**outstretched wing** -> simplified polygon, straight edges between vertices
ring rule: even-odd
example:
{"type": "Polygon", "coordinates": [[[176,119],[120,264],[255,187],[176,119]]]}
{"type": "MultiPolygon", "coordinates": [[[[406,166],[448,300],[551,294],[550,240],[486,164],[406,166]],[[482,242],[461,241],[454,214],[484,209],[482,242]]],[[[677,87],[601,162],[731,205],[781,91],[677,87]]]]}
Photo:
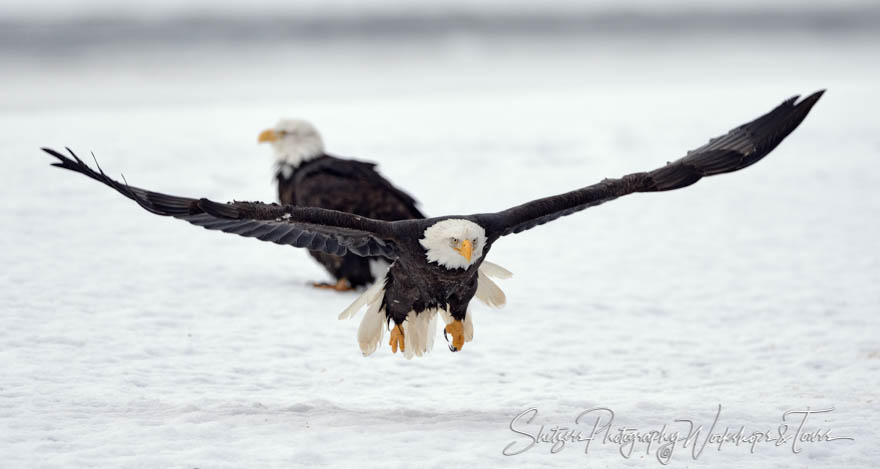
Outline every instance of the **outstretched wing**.
{"type": "Polygon", "coordinates": [[[726,135],[713,139],[709,143],[690,152],[684,157],[652,171],[630,174],[618,179],[606,179],[596,184],[566,193],[536,200],[496,213],[478,215],[477,220],[498,236],[520,232],[573,213],[636,192],[666,191],[689,186],[703,177],[735,171],[753,164],[768,154],[800,124],[825,91],[821,90],[796,103],[798,96],[792,97],[767,114],[732,130],[726,135]]]}
{"type": "Polygon", "coordinates": [[[251,237],[270,242],[321,251],[329,254],[340,255],[350,252],[362,256],[382,256],[393,259],[397,257],[395,240],[390,223],[330,210],[253,202],[218,203],[205,199],[186,198],[149,191],[118,182],[107,176],[99,166],[97,171],[93,170],[68,149],[72,159],[51,149],[43,148],[43,150],[58,159],[53,165],[77,172],[103,183],[136,202],[142,207],[154,214],[174,217],[205,228],[251,237]]]}

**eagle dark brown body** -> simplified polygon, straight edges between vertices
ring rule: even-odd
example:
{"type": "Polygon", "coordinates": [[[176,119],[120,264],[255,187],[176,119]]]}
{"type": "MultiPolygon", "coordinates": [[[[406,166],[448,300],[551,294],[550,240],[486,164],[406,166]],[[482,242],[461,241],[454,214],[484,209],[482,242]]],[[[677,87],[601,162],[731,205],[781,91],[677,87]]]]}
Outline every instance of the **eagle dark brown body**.
{"type": "MultiPolygon", "coordinates": [[[[431,309],[446,309],[454,319],[463,320],[467,312],[467,308],[478,287],[478,270],[488,250],[484,251],[483,256],[467,269],[447,269],[435,263],[426,263],[419,249],[406,249],[402,250],[398,248],[398,252],[404,253],[396,258],[386,275],[382,308],[386,311],[388,319],[400,325],[412,311],[420,312],[431,309]],[[411,251],[415,256],[408,255],[411,251]]],[[[413,224],[413,232],[424,231],[425,225],[413,224]]]]}
{"type": "MultiPolygon", "coordinates": [[[[279,200],[282,204],[321,208],[349,213],[373,219],[391,221],[419,218],[424,218],[412,197],[394,186],[377,172],[375,164],[326,155],[304,162],[295,168],[280,162],[276,174],[279,200]]],[[[345,279],[351,288],[358,288],[371,283],[375,280],[371,262],[385,259],[377,256],[363,257],[350,253],[340,256],[317,250],[309,250],[310,255],[314,258],[337,280],[345,279]]]]}

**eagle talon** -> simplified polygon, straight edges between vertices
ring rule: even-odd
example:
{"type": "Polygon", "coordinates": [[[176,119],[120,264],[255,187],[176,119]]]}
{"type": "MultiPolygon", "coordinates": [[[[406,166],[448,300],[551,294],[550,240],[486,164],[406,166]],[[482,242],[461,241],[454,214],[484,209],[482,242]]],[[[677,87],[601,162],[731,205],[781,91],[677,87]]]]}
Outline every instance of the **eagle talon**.
{"type": "Polygon", "coordinates": [[[405,339],[403,330],[402,325],[396,324],[392,329],[390,335],[390,339],[389,344],[392,350],[392,353],[396,353],[398,349],[403,353],[405,349],[405,339]]]}
{"type": "Polygon", "coordinates": [[[463,325],[461,320],[455,320],[445,326],[444,332],[444,336],[447,340],[450,351],[455,352],[459,351],[463,348],[464,340],[463,325]],[[451,334],[452,340],[450,343],[447,333],[451,334]]]}
{"type": "Polygon", "coordinates": [[[329,289],[341,292],[355,290],[351,286],[348,280],[344,278],[340,278],[335,284],[323,282],[316,282],[312,284],[313,287],[321,289],[329,289]]]}
{"type": "Polygon", "coordinates": [[[451,352],[456,352],[458,351],[450,342],[446,329],[444,329],[443,333],[444,337],[447,342],[448,347],[451,352]]]}

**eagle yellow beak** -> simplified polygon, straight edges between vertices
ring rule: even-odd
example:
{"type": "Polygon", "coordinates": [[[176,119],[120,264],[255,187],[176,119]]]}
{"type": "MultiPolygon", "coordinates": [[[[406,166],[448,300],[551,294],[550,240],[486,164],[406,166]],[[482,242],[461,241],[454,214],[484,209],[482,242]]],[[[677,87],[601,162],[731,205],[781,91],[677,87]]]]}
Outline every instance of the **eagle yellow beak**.
{"type": "Polygon", "coordinates": [[[457,251],[470,263],[472,255],[473,248],[471,240],[463,240],[460,247],[454,249],[457,251]]]}
{"type": "Polygon", "coordinates": [[[278,139],[278,135],[273,129],[268,129],[261,132],[258,137],[258,143],[270,142],[274,142],[278,139]]]}

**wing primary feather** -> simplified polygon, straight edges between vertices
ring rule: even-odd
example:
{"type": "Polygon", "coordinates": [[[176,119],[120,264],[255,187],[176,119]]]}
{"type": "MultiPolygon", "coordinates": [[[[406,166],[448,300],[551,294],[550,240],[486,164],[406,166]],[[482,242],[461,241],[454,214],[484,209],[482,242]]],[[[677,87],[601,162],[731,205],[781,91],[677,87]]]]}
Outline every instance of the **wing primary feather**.
{"type": "Polygon", "coordinates": [[[91,168],[69,148],[65,147],[70,156],[64,155],[50,148],[40,148],[56,159],[51,165],[76,172],[102,183],[135,202],[144,209],[154,214],[173,217],[207,229],[231,233],[275,243],[304,247],[332,254],[341,255],[349,251],[349,246],[360,246],[354,253],[368,252],[373,248],[392,260],[396,257],[394,231],[390,222],[361,217],[346,213],[310,207],[283,206],[253,202],[218,203],[205,198],[197,199],[177,196],[150,191],[129,185],[125,177],[120,182],[108,177],[92,152],[92,156],[97,171],[91,168]]]}
{"type": "Polygon", "coordinates": [[[826,90],[820,90],[797,102],[799,96],[791,97],[769,112],[752,121],[735,128],[723,136],[711,139],[707,144],[688,152],[685,156],[652,171],[631,174],[618,179],[606,179],[599,183],[566,193],[537,200],[500,212],[473,216],[482,224],[490,227],[499,236],[520,232],[581,210],[604,203],[630,193],[665,191],[686,187],[695,183],[704,177],[736,171],[752,165],[763,158],[779,145],[805,118],[826,90]]]}
{"type": "Polygon", "coordinates": [[[202,197],[198,202],[198,207],[206,213],[219,218],[232,219],[239,219],[239,211],[231,204],[218,203],[202,197]]]}

